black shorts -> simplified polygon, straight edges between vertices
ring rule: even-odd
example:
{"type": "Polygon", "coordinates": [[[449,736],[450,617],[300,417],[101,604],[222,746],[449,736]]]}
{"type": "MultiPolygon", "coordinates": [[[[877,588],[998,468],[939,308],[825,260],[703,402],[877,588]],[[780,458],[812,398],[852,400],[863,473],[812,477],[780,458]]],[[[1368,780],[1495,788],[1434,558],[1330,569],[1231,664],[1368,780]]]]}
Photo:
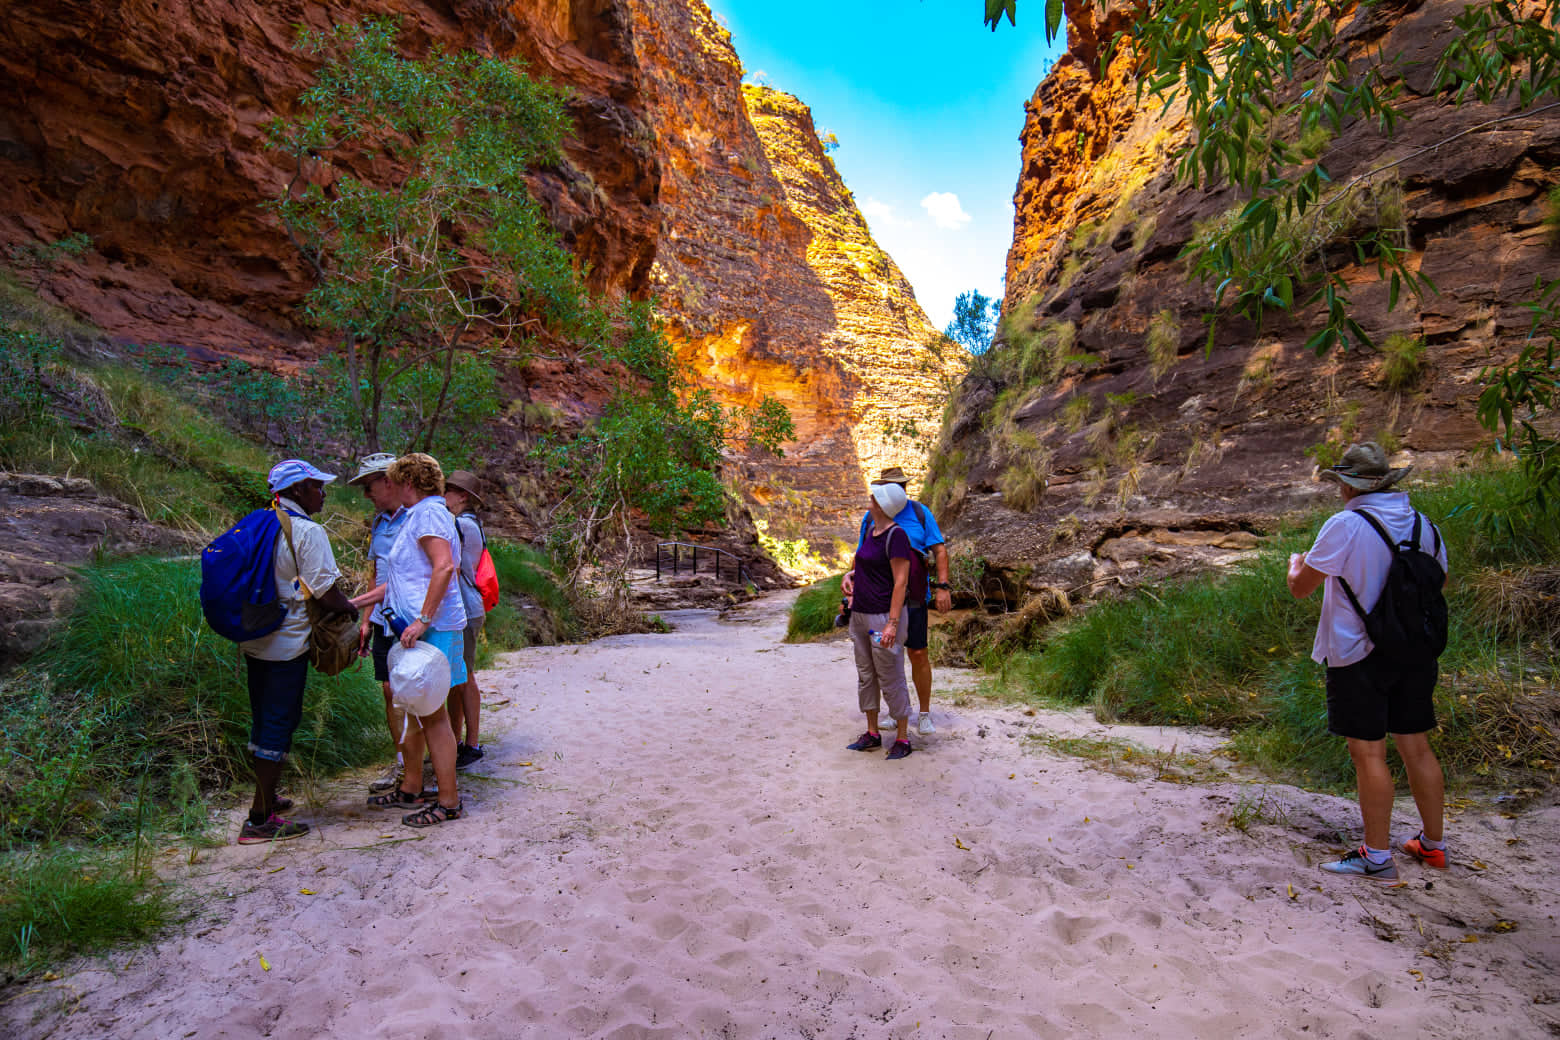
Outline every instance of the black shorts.
{"type": "Polygon", "coordinates": [[[378,682],[389,682],[388,653],[396,642],[395,637],[384,632],[383,628],[378,625],[373,625],[371,632],[371,652],[373,661],[374,677],[378,682]]]}
{"type": "Polygon", "coordinates": [[[907,650],[922,650],[928,647],[928,608],[924,604],[920,606],[909,606],[907,630],[903,644],[907,650]]]}
{"type": "Polygon", "coordinates": [[[1363,740],[1382,740],[1388,734],[1420,734],[1437,727],[1432,694],[1438,677],[1438,663],[1434,659],[1408,667],[1387,663],[1374,652],[1354,665],[1326,669],[1326,696],[1329,732],[1339,736],[1363,740]]]}

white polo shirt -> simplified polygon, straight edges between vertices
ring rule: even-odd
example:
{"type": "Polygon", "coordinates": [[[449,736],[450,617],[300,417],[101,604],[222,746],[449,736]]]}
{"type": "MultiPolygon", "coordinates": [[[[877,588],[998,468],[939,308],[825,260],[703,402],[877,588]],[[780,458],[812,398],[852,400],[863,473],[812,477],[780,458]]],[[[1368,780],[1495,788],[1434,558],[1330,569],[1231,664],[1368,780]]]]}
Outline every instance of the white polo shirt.
{"type": "MultiPolygon", "coordinates": [[[[1306,564],[1325,575],[1322,607],[1312,653],[1313,660],[1336,669],[1362,661],[1374,648],[1365,631],[1364,622],[1337,581],[1340,577],[1347,581],[1365,611],[1369,612],[1381,595],[1392,558],[1391,551],[1365,518],[1355,514],[1361,509],[1368,510],[1397,544],[1411,537],[1415,513],[1406,492],[1387,491],[1358,495],[1324,523],[1306,559],[1306,564]]],[[[1419,546],[1425,553],[1434,550],[1435,536],[1427,519],[1421,523],[1419,546]]],[[[1435,556],[1445,573],[1448,565],[1444,540],[1435,556]]]]}
{"type": "Polygon", "coordinates": [[[316,594],[323,594],[341,578],[325,528],[306,517],[304,509],[292,500],[284,497],[279,499],[282,508],[296,515],[292,517],[293,546],[296,553],[296,563],[283,532],[279,531],[275,538],[274,567],[278,600],[287,610],[283,623],[277,630],[265,636],[239,643],[240,649],[245,655],[268,661],[290,661],[307,652],[311,628],[299,577],[316,594]]]}

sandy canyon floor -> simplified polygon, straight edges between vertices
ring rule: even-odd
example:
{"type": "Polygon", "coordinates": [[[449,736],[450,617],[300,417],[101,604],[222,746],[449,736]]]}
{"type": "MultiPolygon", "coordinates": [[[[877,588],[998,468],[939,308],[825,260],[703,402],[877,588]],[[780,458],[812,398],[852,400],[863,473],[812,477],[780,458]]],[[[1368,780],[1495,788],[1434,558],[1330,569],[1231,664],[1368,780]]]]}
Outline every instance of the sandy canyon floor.
{"type": "MultiPolygon", "coordinates": [[[[397,814],[364,809],[360,782],[315,792],[294,816],[315,825],[309,837],[282,844],[168,853],[168,872],[189,877],[198,905],[189,923],[149,947],[79,963],[63,976],[2,995],[9,1038],[598,1037],[863,1038],[1552,1036],[1560,1034],[1560,808],[1503,816],[1488,798],[1451,819],[1454,866],[1439,873],[1400,858],[1398,888],[1327,876],[1318,869],[1359,827],[1353,801],[1214,772],[1195,783],[1124,777],[1048,749],[1045,734],[1108,734],[1089,718],[952,701],[970,676],[940,672],[933,707],[938,730],[901,763],[844,749],[861,728],[847,644],[782,645],[786,597],[768,597],[720,619],[711,611],[672,615],[676,632],[521,651],[482,675],[489,756],[463,780],[468,817],[421,833],[401,826],[397,814]]],[[[1217,740],[1208,735],[1117,728],[1111,735],[1206,758],[1217,740]]],[[[1393,833],[1412,833],[1412,804],[1403,801],[1393,833]]]]}

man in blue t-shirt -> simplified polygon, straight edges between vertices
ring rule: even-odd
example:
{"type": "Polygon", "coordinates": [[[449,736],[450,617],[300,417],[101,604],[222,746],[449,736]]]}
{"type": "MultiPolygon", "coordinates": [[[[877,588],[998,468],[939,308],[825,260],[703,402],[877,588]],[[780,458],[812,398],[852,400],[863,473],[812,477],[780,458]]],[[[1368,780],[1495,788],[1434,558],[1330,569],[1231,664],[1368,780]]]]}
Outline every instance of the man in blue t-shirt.
{"type": "MultiPolygon", "coordinates": [[[[923,735],[934,734],[935,728],[930,713],[932,673],[928,649],[928,592],[935,592],[935,605],[939,613],[946,613],[951,607],[949,576],[949,561],[944,538],[930,509],[910,498],[906,505],[893,519],[909,536],[914,550],[919,553],[933,552],[937,579],[929,582],[929,589],[909,590],[907,597],[909,612],[908,629],[903,642],[911,664],[912,679],[916,690],[919,709],[918,732],[923,735]]],[[[896,484],[907,490],[908,478],[898,466],[884,469],[871,485],[896,484]]],[[[862,538],[871,521],[868,513],[861,525],[862,538]]],[[[851,590],[845,587],[844,594],[849,595],[851,590]]]]}

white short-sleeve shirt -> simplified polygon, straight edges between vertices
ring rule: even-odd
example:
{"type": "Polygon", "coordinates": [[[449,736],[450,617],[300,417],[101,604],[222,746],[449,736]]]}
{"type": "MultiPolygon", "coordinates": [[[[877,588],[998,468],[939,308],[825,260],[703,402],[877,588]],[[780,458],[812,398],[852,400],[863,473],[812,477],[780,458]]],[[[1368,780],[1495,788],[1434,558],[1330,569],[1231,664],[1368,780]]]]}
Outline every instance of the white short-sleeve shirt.
{"type": "MultiPolygon", "coordinates": [[[[410,623],[422,610],[432,577],[432,563],[419,540],[429,536],[444,538],[449,544],[451,561],[459,565],[460,551],[455,524],[442,495],[430,495],[405,510],[405,518],[388,556],[387,602],[398,615],[410,623]]],[[[457,575],[453,575],[433,616],[431,628],[437,631],[463,631],[466,624],[457,575]]]]}
{"type": "Polygon", "coordinates": [[[316,595],[322,595],[341,578],[326,531],[322,526],[306,518],[304,511],[297,503],[287,498],[279,498],[280,505],[292,515],[293,550],[289,550],[286,536],[280,530],[275,538],[274,569],[278,600],[288,610],[281,626],[268,635],[239,643],[240,649],[245,655],[268,661],[287,661],[295,659],[307,651],[311,629],[300,580],[316,595]]]}
{"type": "MultiPolygon", "coordinates": [[[[1397,544],[1411,537],[1415,513],[1406,492],[1377,492],[1356,496],[1323,524],[1305,563],[1328,577],[1323,584],[1323,602],[1312,654],[1314,661],[1337,669],[1362,661],[1375,647],[1366,634],[1364,623],[1339,584],[1340,577],[1348,582],[1364,610],[1369,611],[1380,597],[1391,562],[1391,551],[1365,518],[1356,514],[1361,509],[1371,512],[1397,544]]],[[[1428,519],[1421,523],[1419,547],[1426,552],[1434,551],[1436,538],[1428,519]]],[[[1448,567],[1444,541],[1435,555],[1444,572],[1448,567]]]]}

